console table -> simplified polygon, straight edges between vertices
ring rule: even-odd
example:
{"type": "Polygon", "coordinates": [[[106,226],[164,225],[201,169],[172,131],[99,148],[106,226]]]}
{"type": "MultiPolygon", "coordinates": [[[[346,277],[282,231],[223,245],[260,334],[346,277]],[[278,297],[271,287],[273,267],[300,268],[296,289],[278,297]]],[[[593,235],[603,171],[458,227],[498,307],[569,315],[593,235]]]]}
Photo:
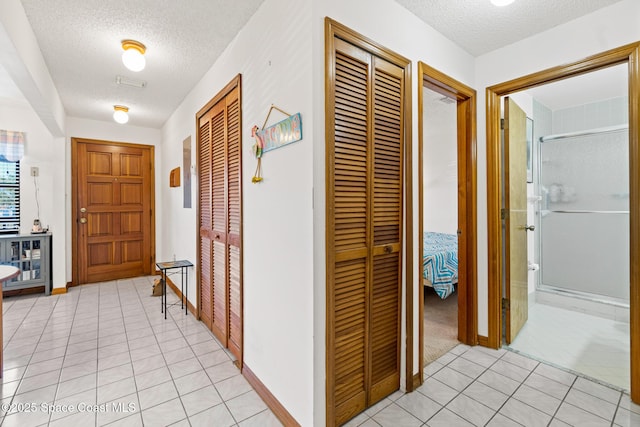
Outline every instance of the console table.
{"type": "Polygon", "coordinates": [[[20,274],[14,276],[10,279],[6,279],[2,284],[2,290],[6,291],[23,289],[43,286],[45,291],[45,295],[50,295],[52,286],[51,274],[52,272],[52,253],[51,251],[52,233],[42,233],[40,234],[24,234],[4,235],[0,236],[0,264],[10,265],[19,268],[20,274]]]}
{"type": "Polygon", "coordinates": [[[161,310],[167,319],[167,294],[166,290],[167,278],[167,270],[179,269],[181,278],[181,295],[180,299],[181,305],[181,309],[184,307],[186,316],[188,314],[187,299],[185,289],[185,281],[188,285],[188,268],[194,266],[189,260],[177,260],[179,261],[160,262],[156,263],[157,268],[160,270],[163,284],[163,293],[161,297],[161,310]],[[184,306],[183,304],[183,297],[184,299],[184,306]]]}

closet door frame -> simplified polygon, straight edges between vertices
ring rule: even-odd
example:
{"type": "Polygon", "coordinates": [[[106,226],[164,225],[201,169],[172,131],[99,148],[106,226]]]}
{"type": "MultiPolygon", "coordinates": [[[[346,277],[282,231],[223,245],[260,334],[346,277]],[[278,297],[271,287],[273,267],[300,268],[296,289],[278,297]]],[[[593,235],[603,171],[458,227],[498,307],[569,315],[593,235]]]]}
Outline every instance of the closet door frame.
{"type": "MultiPolygon", "coordinates": [[[[195,121],[197,152],[196,164],[199,172],[201,159],[199,147],[200,139],[200,119],[218,103],[226,98],[232,91],[237,89],[238,93],[239,110],[240,148],[240,165],[239,188],[240,210],[240,240],[239,244],[240,250],[240,265],[239,269],[240,281],[240,313],[239,313],[241,329],[240,348],[239,350],[240,356],[236,362],[237,367],[242,370],[243,362],[244,335],[243,333],[244,317],[243,294],[243,212],[242,179],[242,103],[241,74],[238,74],[219,92],[196,113],[195,121]]],[[[200,295],[201,266],[200,222],[201,209],[200,202],[200,183],[198,180],[198,199],[196,229],[197,255],[198,265],[196,271],[197,318],[201,321],[201,313],[202,303],[200,295]]],[[[227,169],[228,165],[224,167],[227,169]]]]}
{"type": "MultiPolygon", "coordinates": [[[[332,147],[329,140],[329,135],[333,135],[335,126],[332,108],[335,103],[335,96],[333,89],[335,62],[335,40],[340,39],[374,56],[382,59],[403,69],[404,75],[402,129],[404,136],[402,144],[404,152],[400,154],[404,169],[401,194],[405,204],[402,210],[401,231],[402,242],[400,250],[404,252],[400,260],[405,262],[399,267],[400,281],[400,288],[405,294],[405,301],[400,300],[400,304],[405,306],[406,337],[399,336],[400,353],[406,342],[406,349],[413,349],[413,292],[407,292],[413,287],[405,285],[413,283],[413,240],[412,131],[412,102],[411,61],[384,47],[370,39],[327,17],[325,21],[325,114],[326,150],[325,154],[326,206],[326,339],[325,365],[326,369],[326,425],[336,425],[335,394],[335,368],[330,351],[335,345],[333,336],[335,328],[332,317],[334,311],[332,282],[334,282],[335,250],[333,235],[334,228],[332,214],[334,207],[331,178],[334,172],[330,159],[332,155],[332,147]]],[[[405,362],[405,380],[407,389],[413,389],[413,365],[405,362]]]]}

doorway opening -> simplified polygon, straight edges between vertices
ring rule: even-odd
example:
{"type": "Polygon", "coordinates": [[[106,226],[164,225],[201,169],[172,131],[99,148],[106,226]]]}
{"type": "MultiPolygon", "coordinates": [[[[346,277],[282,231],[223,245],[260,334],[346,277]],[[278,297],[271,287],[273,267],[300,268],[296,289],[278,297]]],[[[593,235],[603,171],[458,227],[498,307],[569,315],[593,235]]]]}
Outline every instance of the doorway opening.
{"type": "Polygon", "coordinates": [[[476,168],[475,91],[427,65],[419,62],[419,75],[423,83],[418,93],[419,111],[418,176],[419,186],[419,224],[418,231],[420,276],[419,281],[419,384],[423,375],[424,366],[438,358],[460,342],[471,345],[477,344],[476,259],[476,168]]]}
{"type": "Polygon", "coordinates": [[[423,214],[421,218],[423,227],[422,277],[423,287],[424,315],[421,320],[424,324],[424,358],[422,362],[425,366],[436,360],[458,344],[458,294],[455,290],[458,286],[458,235],[457,188],[458,184],[457,169],[457,133],[456,100],[425,87],[423,87],[423,124],[424,128],[423,151],[423,214]]]}
{"type": "MultiPolygon", "coordinates": [[[[506,341],[518,345],[518,323],[527,324],[530,294],[526,276],[533,274],[542,277],[542,284],[532,287],[536,297],[541,296],[541,302],[561,298],[580,296],[580,306],[595,299],[606,300],[611,305],[615,298],[604,296],[593,298],[598,293],[593,289],[560,289],[563,283],[561,275],[571,270],[571,261],[584,271],[596,268],[597,258],[593,253],[589,259],[580,253],[589,245],[579,242],[585,236],[597,234],[598,225],[585,225],[575,237],[565,237],[552,245],[551,252],[545,253],[545,241],[562,235],[583,222],[591,215],[595,221],[626,224],[627,259],[631,262],[626,269],[628,277],[621,287],[627,289],[629,297],[629,322],[630,352],[629,363],[631,399],[635,402],[640,401],[640,343],[636,338],[640,330],[640,270],[637,262],[640,251],[640,155],[638,135],[638,114],[640,110],[640,68],[638,64],[640,44],[635,43],[596,55],[577,62],[543,71],[487,88],[488,233],[489,241],[489,345],[495,348],[500,347],[503,327],[507,332],[506,341]],[[509,140],[510,117],[505,117],[505,155],[502,159],[500,119],[502,97],[514,97],[519,92],[576,76],[591,77],[587,74],[600,70],[610,73],[615,65],[621,65],[629,79],[625,94],[628,98],[627,110],[629,119],[628,136],[617,144],[628,151],[628,162],[620,167],[624,160],[614,160],[618,166],[609,165],[610,175],[600,181],[614,179],[628,184],[628,191],[606,189],[608,203],[628,204],[628,213],[616,213],[614,217],[613,211],[625,211],[609,205],[598,208],[582,206],[578,204],[599,199],[592,194],[602,183],[588,185],[589,175],[596,175],[593,167],[580,176],[578,165],[559,167],[576,176],[570,178],[539,173],[538,194],[532,194],[529,211],[539,216],[532,224],[526,218],[512,221],[509,200],[514,197],[521,197],[508,187],[510,171],[518,169],[509,164],[508,146],[514,145],[509,140]],[[542,256],[532,262],[532,273],[528,271],[527,237],[524,240],[524,257],[514,254],[512,246],[520,244],[510,237],[527,235],[542,243],[542,256]],[[521,286],[512,277],[515,270],[525,271],[525,292],[516,291],[521,286]],[[501,283],[505,286],[505,294],[510,297],[509,290],[524,296],[524,301],[502,300],[501,283]],[[553,268],[559,256],[552,251],[559,248],[569,256],[561,268],[553,268]],[[628,165],[627,179],[613,178],[613,170],[623,172],[628,165]],[[561,246],[567,244],[577,245],[573,252],[561,246]],[[567,223],[568,215],[579,216],[567,223]],[[505,317],[501,317],[501,306],[504,307],[505,317]],[[556,285],[548,286],[552,278],[556,285]],[[619,220],[627,214],[628,220],[619,220]],[[551,230],[556,236],[547,235],[551,230]],[[564,222],[565,226],[555,227],[564,222]]],[[[538,163],[550,162],[561,160],[574,162],[580,157],[577,153],[560,156],[560,152],[576,144],[564,131],[554,134],[553,128],[551,134],[544,135],[538,163]],[[554,142],[559,137],[566,140],[559,145],[554,142]]],[[[578,153],[601,150],[603,143],[582,139],[578,153]]],[[[548,338],[558,340],[561,336],[560,327],[569,321],[557,320],[548,338]]],[[[596,114],[582,125],[590,127],[604,115],[596,114]]],[[[617,233],[615,227],[600,234],[611,238],[617,233]]],[[[579,280],[570,280],[571,287],[590,285],[579,280]]],[[[601,166],[604,161],[600,155],[591,163],[601,166]]],[[[584,128],[593,137],[602,133],[584,128]]],[[[590,327],[581,322],[578,330],[583,331],[590,327]]],[[[594,108],[582,105],[582,109],[587,112],[594,108]]],[[[586,348],[581,351],[586,354],[592,350],[586,348]]],[[[607,142],[610,149],[616,142],[607,142]]],[[[536,316],[537,304],[531,314],[536,316]]],[[[577,163],[590,164],[584,159],[577,163]]]]}
{"type": "Polygon", "coordinates": [[[527,223],[535,227],[533,232],[527,232],[528,288],[528,318],[523,328],[509,345],[513,349],[626,390],[629,390],[630,348],[629,338],[629,178],[627,69],[623,64],[517,93],[519,102],[527,112],[527,146],[530,150],[527,166],[527,223]]]}

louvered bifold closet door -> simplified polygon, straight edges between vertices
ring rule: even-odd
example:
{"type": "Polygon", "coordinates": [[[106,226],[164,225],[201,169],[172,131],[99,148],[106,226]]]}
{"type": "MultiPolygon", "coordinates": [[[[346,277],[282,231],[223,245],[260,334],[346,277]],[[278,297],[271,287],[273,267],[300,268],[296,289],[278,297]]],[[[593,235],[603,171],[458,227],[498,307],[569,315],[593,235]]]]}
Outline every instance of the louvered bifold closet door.
{"type": "Polygon", "coordinates": [[[403,146],[402,115],[403,69],[378,58],[374,58],[373,129],[373,213],[372,217],[373,229],[372,288],[370,316],[371,328],[371,383],[370,404],[377,402],[398,389],[400,376],[400,304],[401,292],[400,283],[402,216],[402,160],[403,146]]]}
{"type": "Polygon", "coordinates": [[[212,140],[212,225],[213,233],[212,256],[212,292],[213,308],[212,331],[226,348],[227,344],[227,321],[228,311],[227,292],[228,288],[227,277],[227,261],[228,256],[226,240],[227,220],[227,182],[226,178],[227,172],[227,146],[226,106],[224,101],[215,105],[212,110],[211,128],[212,140]]]}
{"type": "Polygon", "coordinates": [[[228,220],[227,227],[227,240],[228,246],[227,265],[229,313],[227,326],[228,334],[228,349],[241,361],[242,341],[242,311],[241,280],[241,227],[242,223],[241,202],[241,129],[239,91],[235,90],[226,97],[227,119],[227,157],[228,161],[227,188],[228,199],[227,216],[228,220]]]}
{"type": "Polygon", "coordinates": [[[200,302],[199,311],[201,320],[211,329],[213,313],[212,302],[211,275],[212,255],[211,251],[212,243],[212,233],[211,172],[211,136],[210,115],[206,114],[199,121],[199,214],[200,219],[199,230],[200,258],[200,279],[198,289],[200,302]]]}
{"type": "Polygon", "coordinates": [[[367,221],[369,189],[368,170],[369,157],[368,153],[369,127],[368,119],[369,101],[369,54],[337,39],[335,66],[335,133],[333,146],[329,146],[329,161],[333,161],[333,174],[328,175],[333,184],[333,218],[334,268],[333,283],[327,283],[333,293],[333,329],[334,333],[333,348],[328,349],[329,358],[333,356],[336,417],[339,425],[367,407],[368,326],[369,304],[368,273],[369,269],[368,250],[370,238],[367,221]]]}
{"type": "Polygon", "coordinates": [[[328,283],[330,336],[328,349],[330,384],[334,391],[329,397],[335,407],[335,422],[338,426],[399,388],[400,358],[399,345],[400,323],[400,283],[402,210],[402,113],[403,69],[388,63],[340,39],[335,39],[335,68],[333,86],[333,131],[328,145],[329,181],[328,255],[329,265],[328,283]]]}
{"type": "Polygon", "coordinates": [[[241,119],[240,75],[199,112],[200,131],[199,146],[201,240],[200,249],[201,253],[200,294],[201,318],[225,347],[229,348],[240,364],[242,363],[243,330],[242,321],[242,246],[241,119]]]}

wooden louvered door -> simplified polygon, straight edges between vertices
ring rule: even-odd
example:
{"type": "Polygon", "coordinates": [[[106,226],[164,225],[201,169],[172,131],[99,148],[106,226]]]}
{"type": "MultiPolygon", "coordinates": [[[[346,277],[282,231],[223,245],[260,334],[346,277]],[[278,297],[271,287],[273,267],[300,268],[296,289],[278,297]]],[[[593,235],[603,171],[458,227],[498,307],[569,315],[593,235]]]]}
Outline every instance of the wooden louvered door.
{"type": "Polygon", "coordinates": [[[402,175],[403,132],[402,119],[403,69],[374,56],[373,61],[373,130],[371,152],[372,164],[369,182],[374,183],[370,187],[372,201],[370,223],[372,227],[371,258],[371,306],[370,310],[371,336],[371,387],[369,405],[375,403],[399,388],[400,374],[400,348],[399,343],[400,331],[401,267],[402,215],[402,175]]]}
{"type": "Polygon", "coordinates": [[[327,59],[329,80],[327,98],[327,307],[327,423],[340,425],[368,407],[376,403],[399,388],[400,372],[401,264],[403,189],[404,117],[405,69],[335,36],[327,59]]]}
{"type": "Polygon", "coordinates": [[[200,249],[199,294],[199,311],[201,320],[208,326],[224,346],[230,349],[238,360],[242,360],[242,247],[241,233],[242,221],[241,176],[241,133],[240,90],[239,77],[229,85],[198,113],[199,137],[199,231],[200,249]]]}
{"type": "Polygon", "coordinates": [[[239,88],[226,96],[227,132],[227,172],[226,179],[227,209],[226,216],[227,220],[225,232],[227,249],[226,256],[226,270],[228,309],[227,327],[228,347],[237,358],[241,361],[242,343],[242,310],[241,277],[242,273],[241,264],[241,239],[242,213],[241,208],[242,204],[241,193],[241,137],[239,88]]]}
{"type": "Polygon", "coordinates": [[[211,159],[211,114],[207,114],[199,119],[198,150],[199,192],[199,257],[198,310],[200,319],[211,330],[213,314],[211,272],[212,268],[212,214],[211,159]]]}

